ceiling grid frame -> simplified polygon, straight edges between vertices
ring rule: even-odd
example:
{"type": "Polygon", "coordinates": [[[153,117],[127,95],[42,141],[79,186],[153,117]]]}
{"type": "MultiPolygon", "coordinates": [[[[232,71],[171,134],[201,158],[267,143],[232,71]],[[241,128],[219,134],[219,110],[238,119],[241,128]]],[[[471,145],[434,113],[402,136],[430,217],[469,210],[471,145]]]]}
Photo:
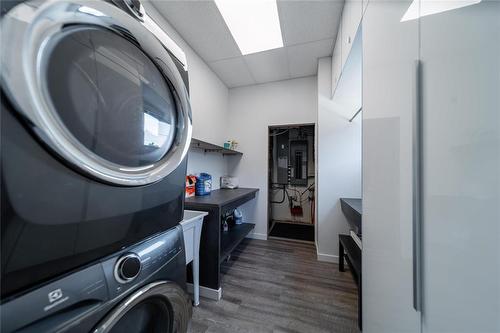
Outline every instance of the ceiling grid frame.
{"type": "Polygon", "coordinates": [[[341,16],[344,0],[319,0],[315,1],[301,0],[294,1],[286,0],[277,0],[278,12],[284,45],[283,48],[273,49],[246,55],[242,55],[229,29],[225,23],[213,0],[203,1],[149,0],[159,12],[176,30],[181,36],[207,64],[228,88],[264,83],[314,75],[317,75],[317,62],[319,58],[331,56],[341,16]],[[286,64],[287,72],[285,75],[282,63],[286,64]]]}

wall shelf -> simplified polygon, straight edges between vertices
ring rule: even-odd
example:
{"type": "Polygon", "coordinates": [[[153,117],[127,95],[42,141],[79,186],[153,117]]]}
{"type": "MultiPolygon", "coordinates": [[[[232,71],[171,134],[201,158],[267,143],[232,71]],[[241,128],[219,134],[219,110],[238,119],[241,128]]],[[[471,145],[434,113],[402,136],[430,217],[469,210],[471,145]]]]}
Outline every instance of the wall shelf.
{"type": "Polygon", "coordinates": [[[206,153],[207,152],[211,152],[220,153],[223,155],[237,155],[241,156],[243,153],[240,152],[235,150],[229,149],[227,149],[221,146],[217,145],[204,141],[194,138],[192,138],[190,146],[190,150],[197,149],[202,150],[206,153]]]}
{"type": "Polygon", "coordinates": [[[228,258],[232,252],[240,243],[254,228],[255,224],[248,223],[244,223],[235,225],[229,228],[229,231],[221,233],[220,246],[220,252],[219,261],[220,263],[228,258]]]}

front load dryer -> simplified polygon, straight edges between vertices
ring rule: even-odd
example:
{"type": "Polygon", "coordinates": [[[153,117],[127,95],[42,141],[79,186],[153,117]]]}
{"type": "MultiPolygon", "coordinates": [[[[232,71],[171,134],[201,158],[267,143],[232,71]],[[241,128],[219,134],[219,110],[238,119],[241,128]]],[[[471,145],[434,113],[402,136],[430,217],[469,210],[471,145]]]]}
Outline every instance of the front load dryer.
{"type": "Polygon", "coordinates": [[[2,321],[1,332],[36,333],[64,332],[80,333],[185,333],[192,311],[192,307],[184,290],[186,278],[184,245],[181,226],[177,227],[101,260],[14,299],[1,306],[2,321]]]}
{"type": "Polygon", "coordinates": [[[2,43],[0,68],[1,82],[1,302],[5,303],[57,278],[175,226],[182,220],[187,153],[191,137],[191,115],[187,85],[187,67],[184,53],[148,16],[138,1],[35,0],[22,2],[2,1],[1,34],[2,43]]]}

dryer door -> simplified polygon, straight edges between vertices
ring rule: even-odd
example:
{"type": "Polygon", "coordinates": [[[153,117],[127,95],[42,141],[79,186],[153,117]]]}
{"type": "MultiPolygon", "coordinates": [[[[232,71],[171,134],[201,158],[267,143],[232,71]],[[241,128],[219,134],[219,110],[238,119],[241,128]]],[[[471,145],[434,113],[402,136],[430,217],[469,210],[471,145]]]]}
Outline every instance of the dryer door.
{"type": "Polygon", "coordinates": [[[7,13],[2,20],[2,37],[5,45],[20,45],[21,49],[12,46],[2,59],[2,81],[9,97],[40,139],[65,161],[76,169],[101,181],[124,186],[139,186],[159,181],[176,169],[187,154],[191,137],[191,115],[187,90],[180,74],[167,49],[143,23],[107,2],[70,0],[66,1],[49,1],[42,4],[31,2],[22,3],[7,13]]]}
{"type": "Polygon", "coordinates": [[[192,308],[184,291],[176,284],[172,282],[160,281],[148,285],[138,290],[126,299],[117,307],[113,310],[98,324],[93,333],[118,333],[125,332],[148,333],[182,333],[187,331],[188,324],[192,314],[192,308]]]}

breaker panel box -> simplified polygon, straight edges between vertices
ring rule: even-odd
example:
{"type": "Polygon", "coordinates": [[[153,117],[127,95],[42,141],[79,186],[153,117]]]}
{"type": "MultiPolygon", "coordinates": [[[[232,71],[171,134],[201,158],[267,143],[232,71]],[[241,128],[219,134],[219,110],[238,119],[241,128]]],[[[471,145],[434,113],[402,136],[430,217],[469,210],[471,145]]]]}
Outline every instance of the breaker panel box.
{"type": "Polygon", "coordinates": [[[288,185],[288,177],[289,155],[289,136],[288,132],[287,132],[277,136],[276,137],[276,183],[282,185],[288,185]]]}

